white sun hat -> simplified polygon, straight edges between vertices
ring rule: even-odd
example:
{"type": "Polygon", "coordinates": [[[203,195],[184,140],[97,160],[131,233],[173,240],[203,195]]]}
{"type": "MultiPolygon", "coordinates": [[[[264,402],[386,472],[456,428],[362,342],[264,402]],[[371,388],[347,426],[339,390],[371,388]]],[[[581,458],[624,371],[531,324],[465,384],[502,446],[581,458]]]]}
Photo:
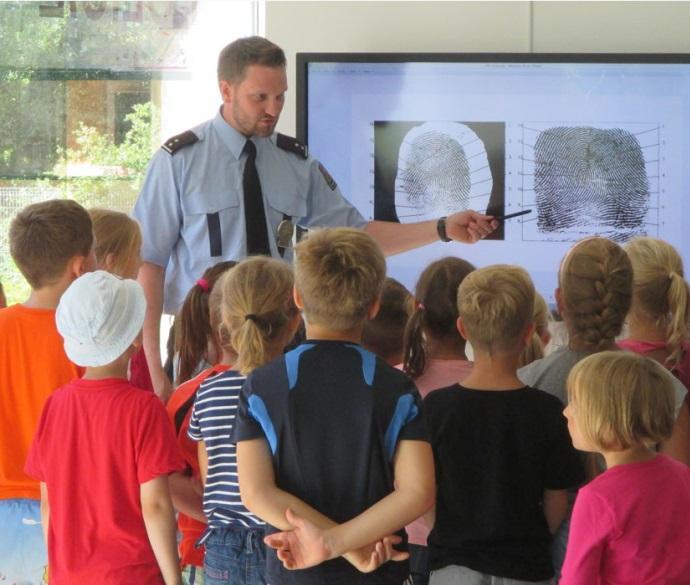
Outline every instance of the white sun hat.
{"type": "Polygon", "coordinates": [[[84,274],[73,282],[61,297],[56,314],[57,329],[64,339],[65,352],[71,361],[80,366],[98,367],[112,363],[126,351],[142,330],[146,306],[146,302],[143,290],[137,281],[119,278],[103,270],[84,274]]]}

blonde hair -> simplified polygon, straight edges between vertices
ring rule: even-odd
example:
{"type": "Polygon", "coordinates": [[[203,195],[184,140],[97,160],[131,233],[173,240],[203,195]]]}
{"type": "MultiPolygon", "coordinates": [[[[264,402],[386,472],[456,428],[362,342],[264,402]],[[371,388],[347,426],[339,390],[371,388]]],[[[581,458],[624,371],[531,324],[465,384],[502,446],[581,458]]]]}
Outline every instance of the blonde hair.
{"type": "Polygon", "coordinates": [[[93,225],[93,230],[95,238],[95,252],[98,265],[105,269],[108,256],[112,254],[112,264],[106,267],[108,271],[118,276],[125,277],[132,277],[126,273],[132,266],[133,262],[139,259],[142,242],[142,234],[138,223],[126,214],[118,211],[96,208],[88,209],[93,225]]]}
{"type": "Polygon", "coordinates": [[[602,451],[627,449],[636,445],[651,445],[659,443],[670,437],[674,424],[675,395],[672,375],[661,365],[653,360],[631,352],[613,351],[603,351],[579,361],[572,369],[567,380],[568,397],[579,429],[584,439],[602,451]]]}
{"type": "Polygon", "coordinates": [[[10,252],[18,268],[33,289],[39,289],[58,280],[65,273],[69,261],[76,256],[89,257],[93,243],[93,231],[92,222],[86,210],[77,201],[57,199],[30,204],[19,211],[10,224],[9,236],[10,252]]]}
{"type": "Polygon", "coordinates": [[[303,304],[303,312],[308,323],[322,326],[334,331],[346,331],[364,322],[371,307],[381,293],[385,277],[386,266],[383,254],[373,238],[361,230],[350,228],[334,228],[315,231],[295,247],[295,282],[303,304]]]}
{"type": "Polygon", "coordinates": [[[533,284],[527,272],[520,267],[505,265],[494,265],[470,272],[461,283],[458,290],[458,310],[468,339],[476,350],[481,349],[490,353],[495,350],[502,351],[515,349],[521,336],[532,321],[535,293],[533,284]]]}
{"type": "Polygon", "coordinates": [[[670,354],[665,363],[672,368],[683,358],[683,344],[687,338],[690,313],[688,309],[689,297],[688,285],[684,278],[682,259],[673,246],[661,240],[645,237],[632,239],[625,247],[633,266],[633,308],[654,321],[656,325],[665,328],[667,345],[670,354]]]}
{"type": "Polygon", "coordinates": [[[598,236],[579,241],[567,254],[562,262],[559,275],[560,292],[565,311],[563,317],[567,324],[571,339],[576,338],[581,342],[585,349],[592,353],[606,349],[614,343],[615,338],[620,332],[630,307],[632,294],[632,268],[630,260],[624,250],[613,241],[598,236]]]}
{"type": "Polygon", "coordinates": [[[551,314],[544,298],[540,294],[535,292],[533,315],[534,331],[530,339],[527,343],[521,355],[518,365],[518,367],[524,366],[544,357],[545,353],[545,345],[543,339],[549,332],[549,324],[552,320],[551,314]]]}
{"type": "Polygon", "coordinates": [[[213,290],[219,289],[221,296],[221,325],[220,338],[229,335],[231,345],[238,357],[234,368],[246,375],[257,367],[265,364],[272,344],[284,333],[284,329],[288,322],[297,312],[292,293],[294,281],[290,267],[281,261],[265,257],[252,257],[241,262],[221,276],[213,290]]]}

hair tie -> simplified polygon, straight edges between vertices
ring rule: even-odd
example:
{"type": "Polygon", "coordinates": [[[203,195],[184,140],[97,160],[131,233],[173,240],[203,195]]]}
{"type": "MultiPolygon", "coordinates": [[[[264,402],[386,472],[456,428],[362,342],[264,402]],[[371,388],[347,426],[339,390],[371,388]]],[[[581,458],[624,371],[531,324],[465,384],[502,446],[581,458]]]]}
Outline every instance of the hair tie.
{"type": "Polygon", "coordinates": [[[199,278],[196,282],[196,283],[202,290],[203,291],[207,293],[209,292],[210,288],[208,281],[204,278],[199,278]]]}
{"type": "Polygon", "coordinates": [[[248,314],[246,315],[245,316],[245,320],[250,320],[255,322],[256,323],[260,322],[259,321],[259,319],[257,315],[253,314],[248,314]]]}
{"type": "Polygon", "coordinates": [[[418,302],[416,308],[420,311],[424,311],[426,309],[424,305],[420,302],[418,302]]]}

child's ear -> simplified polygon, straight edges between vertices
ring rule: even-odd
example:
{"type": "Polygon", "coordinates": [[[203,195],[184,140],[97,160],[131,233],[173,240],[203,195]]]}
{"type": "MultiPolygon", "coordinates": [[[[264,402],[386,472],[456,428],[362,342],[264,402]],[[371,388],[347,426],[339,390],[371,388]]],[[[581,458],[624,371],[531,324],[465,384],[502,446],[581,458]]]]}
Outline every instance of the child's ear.
{"type": "Polygon", "coordinates": [[[378,296],[369,309],[367,316],[367,320],[373,320],[379,312],[381,304],[381,296],[378,296]]]}
{"type": "Polygon", "coordinates": [[[523,344],[526,345],[528,344],[534,333],[535,329],[535,325],[532,321],[525,329],[523,333],[522,340],[523,344]]]}
{"type": "Polygon", "coordinates": [[[87,257],[80,255],[74,255],[68,262],[67,266],[67,270],[71,278],[71,280],[75,280],[85,273],[90,271],[88,264],[87,257]]]}
{"type": "Polygon", "coordinates": [[[300,293],[296,287],[293,287],[293,299],[295,303],[295,304],[300,311],[302,310],[304,305],[303,304],[300,293]]]}
{"type": "Polygon", "coordinates": [[[465,329],[464,324],[461,317],[458,317],[457,321],[456,322],[456,326],[458,331],[464,340],[467,340],[467,337],[465,329]]]}
{"type": "Polygon", "coordinates": [[[105,258],[103,264],[103,269],[109,272],[112,272],[112,269],[115,261],[115,257],[114,253],[108,253],[105,258]]]}

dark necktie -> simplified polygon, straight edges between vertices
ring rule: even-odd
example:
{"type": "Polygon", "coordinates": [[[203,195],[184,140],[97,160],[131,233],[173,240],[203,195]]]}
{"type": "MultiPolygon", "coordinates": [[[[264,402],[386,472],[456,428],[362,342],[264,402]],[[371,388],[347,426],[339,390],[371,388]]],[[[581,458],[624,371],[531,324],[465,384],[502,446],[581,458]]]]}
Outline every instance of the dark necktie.
{"type": "Polygon", "coordinates": [[[247,140],[243,151],[247,156],[243,176],[243,184],[247,251],[247,255],[271,255],[266,222],[266,218],[261,187],[255,163],[256,155],[256,147],[251,140],[247,140]]]}

